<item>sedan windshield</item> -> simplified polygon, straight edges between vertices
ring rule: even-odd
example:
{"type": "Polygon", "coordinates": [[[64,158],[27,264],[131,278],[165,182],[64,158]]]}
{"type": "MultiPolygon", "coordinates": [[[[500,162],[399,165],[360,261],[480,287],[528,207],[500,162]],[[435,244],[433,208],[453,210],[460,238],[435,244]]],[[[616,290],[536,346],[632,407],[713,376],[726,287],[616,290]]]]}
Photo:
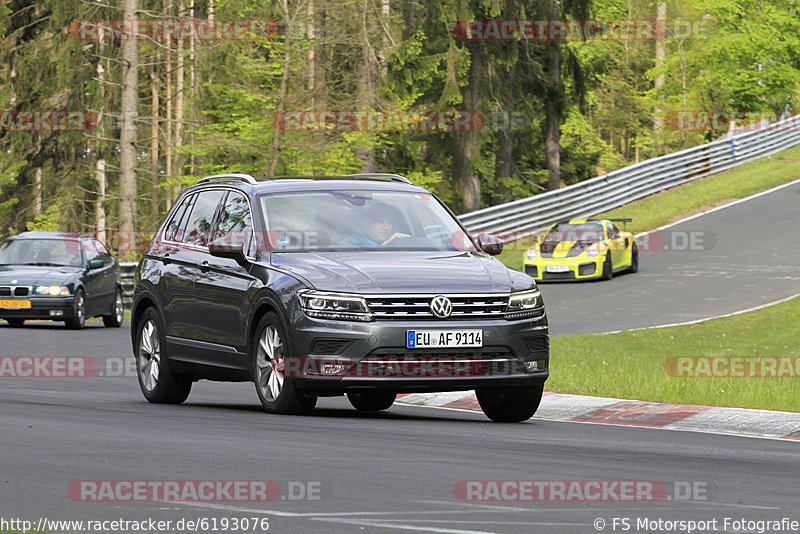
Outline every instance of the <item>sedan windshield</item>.
{"type": "Polygon", "coordinates": [[[11,239],[0,244],[0,265],[70,266],[78,267],[82,266],[82,260],[79,242],[75,240],[52,238],[54,239],[11,239]]]}
{"type": "Polygon", "coordinates": [[[431,194],[390,191],[329,190],[272,194],[260,196],[260,200],[267,230],[266,248],[279,252],[366,250],[425,250],[476,251],[474,245],[449,212],[431,194]]]}

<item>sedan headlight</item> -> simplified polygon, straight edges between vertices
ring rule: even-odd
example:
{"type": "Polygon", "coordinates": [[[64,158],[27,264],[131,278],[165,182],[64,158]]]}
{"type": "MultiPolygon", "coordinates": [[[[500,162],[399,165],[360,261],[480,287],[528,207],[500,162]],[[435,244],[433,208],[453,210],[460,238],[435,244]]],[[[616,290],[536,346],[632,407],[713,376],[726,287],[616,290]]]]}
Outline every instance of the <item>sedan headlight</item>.
{"type": "Polygon", "coordinates": [[[35,292],[38,295],[63,296],[69,296],[70,294],[69,288],[65,286],[37,286],[35,292]]]}
{"type": "Polygon", "coordinates": [[[526,258],[530,260],[535,259],[537,255],[537,249],[535,248],[529,248],[526,252],[526,258]]]}
{"type": "Polygon", "coordinates": [[[310,317],[329,319],[366,321],[372,321],[372,316],[363,297],[346,294],[322,292],[311,290],[307,290],[299,293],[298,297],[303,311],[310,317]]]}
{"type": "Polygon", "coordinates": [[[507,319],[518,319],[540,315],[544,315],[543,305],[539,288],[533,290],[511,294],[505,317],[507,319]]]}

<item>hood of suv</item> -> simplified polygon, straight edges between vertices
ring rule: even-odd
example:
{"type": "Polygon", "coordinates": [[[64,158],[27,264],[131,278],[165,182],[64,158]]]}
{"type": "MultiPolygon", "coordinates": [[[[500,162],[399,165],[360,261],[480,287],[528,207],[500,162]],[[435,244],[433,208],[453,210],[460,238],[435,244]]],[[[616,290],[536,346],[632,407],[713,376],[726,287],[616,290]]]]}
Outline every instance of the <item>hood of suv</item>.
{"type": "MultiPolygon", "coordinates": [[[[387,293],[498,293],[511,291],[513,285],[512,272],[491,256],[464,252],[430,251],[381,251],[367,252],[352,252],[286,253],[272,254],[271,264],[302,278],[319,290],[353,292],[366,294],[387,293]]],[[[513,289],[526,289],[522,286],[513,289]]]]}

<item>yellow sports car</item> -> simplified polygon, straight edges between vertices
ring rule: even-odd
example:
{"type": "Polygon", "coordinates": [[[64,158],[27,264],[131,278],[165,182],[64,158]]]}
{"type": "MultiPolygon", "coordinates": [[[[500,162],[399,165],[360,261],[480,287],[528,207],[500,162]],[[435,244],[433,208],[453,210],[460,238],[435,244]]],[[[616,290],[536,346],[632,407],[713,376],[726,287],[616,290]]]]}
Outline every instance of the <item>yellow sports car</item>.
{"type": "Polygon", "coordinates": [[[574,219],[559,222],[550,227],[543,239],[538,239],[535,245],[526,251],[523,262],[525,272],[538,281],[561,280],[610,279],[617,272],[637,272],[639,263],[637,247],[633,233],[617,229],[615,222],[631,222],[633,219],[574,219]]]}

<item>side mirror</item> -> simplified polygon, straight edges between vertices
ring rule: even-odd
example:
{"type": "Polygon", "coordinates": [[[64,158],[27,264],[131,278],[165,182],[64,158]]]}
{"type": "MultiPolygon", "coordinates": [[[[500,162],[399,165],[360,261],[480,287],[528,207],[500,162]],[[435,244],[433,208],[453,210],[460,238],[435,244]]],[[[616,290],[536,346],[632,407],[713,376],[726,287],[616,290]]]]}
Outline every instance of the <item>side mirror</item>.
{"type": "Polygon", "coordinates": [[[103,267],[105,262],[101,259],[96,259],[94,260],[90,260],[89,264],[89,268],[92,269],[98,269],[103,267]]]}
{"type": "Polygon", "coordinates": [[[212,241],[208,246],[209,252],[212,256],[223,258],[231,259],[235,261],[243,267],[247,266],[248,262],[243,251],[243,244],[239,243],[234,244],[223,242],[221,239],[216,241],[212,241]]]}
{"type": "Polygon", "coordinates": [[[499,255],[503,250],[503,241],[492,234],[486,233],[478,235],[478,243],[484,252],[491,255],[499,255]]]}

